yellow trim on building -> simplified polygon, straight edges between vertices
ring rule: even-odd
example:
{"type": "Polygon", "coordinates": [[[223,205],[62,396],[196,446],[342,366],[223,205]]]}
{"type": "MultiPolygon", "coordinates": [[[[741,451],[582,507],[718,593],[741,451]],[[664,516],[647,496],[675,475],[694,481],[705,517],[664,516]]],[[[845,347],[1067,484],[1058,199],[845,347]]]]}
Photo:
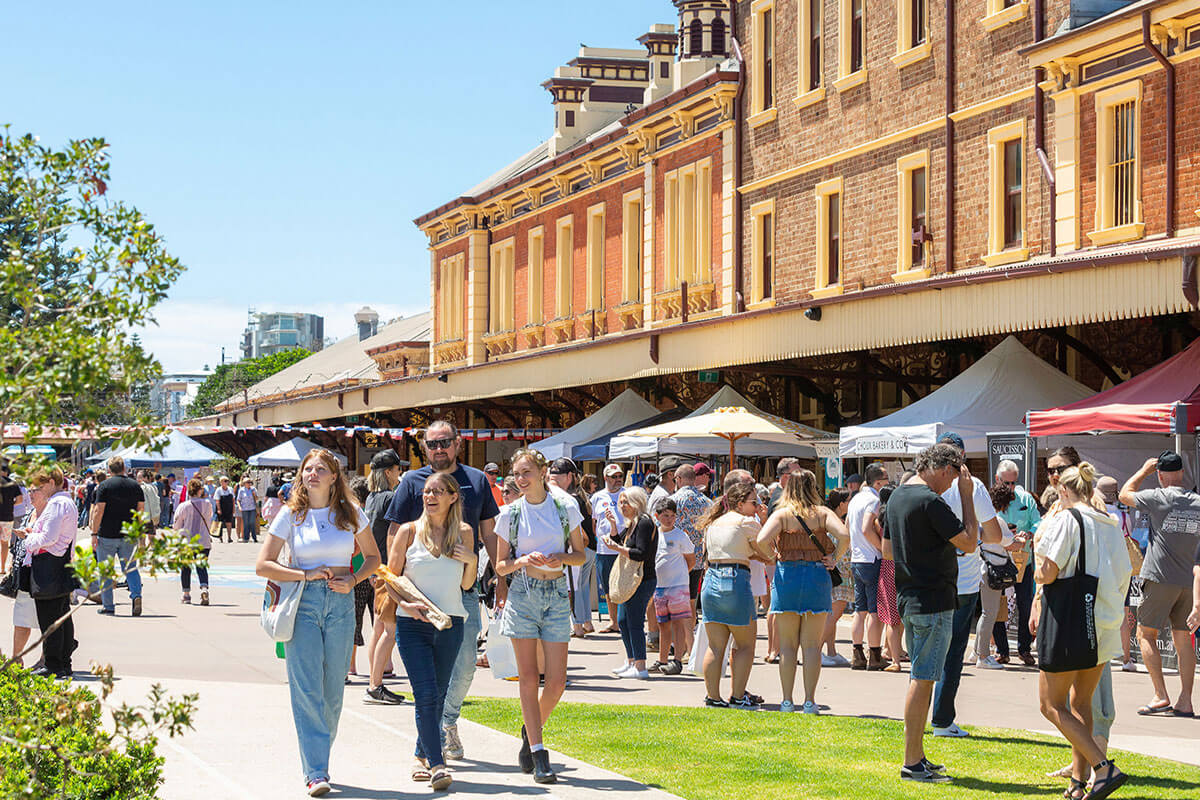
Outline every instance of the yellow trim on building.
{"type": "Polygon", "coordinates": [[[1029,12],[1029,3],[1025,0],[1006,7],[1003,0],[987,0],[987,13],[980,21],[981,26],[988,32],[993,32],[1005,26],[1025,18],[1029,12]]]}
{"type": "Polygon", "coordinates": [[[989,162],[988,211],[988,230],[987,251],[983,258],[985,264],[991,266],[1023,260],[1027,257],[1026,240],[1026,190],[1025,181],[1028,151],[1025,142],[1026,118],[1023,117],[990,129],[987,135],[989,162]],[[1004,224],[1005,200],[1005,146],[1014,140],[1020,142],[1021,176],[1021,241],[1012,247],[1006,247],[1004,224]]]}
{"type": "Polygon", "coordinates": [[[814,279],[814,288],[810,294],[815,298],[822,298],[836,295],[841,293],[844,280],[844,241],[842,237],[844,226],[843,178],[839,176],[817,184],[814,191],[816,207],[814,279]],[[839,201],[837,228],[839,245],[837,271],[838,281],[832,284],[828,282],[828,273],[830,221],[829,205],[831,196],[836,196],[839,201]]]}
{"type": "Polygon", "coordinates": [[[926,242],[922,244],[922,262],[914,265],[911,221],[914,214],[914,199],[912,195],[912,173],[919,169],[924,171],[924,215],[927,221],[930,216],[929,202],[930,198],[931,173],[929,167],[929,150],[925,149],[900,158],[896,160],[897,183],[897,271],[892,279],[899,281],[909,279],[901,277],[910,273],[924,272],[926,277],[930,272],[930,243],[926,242]]]}

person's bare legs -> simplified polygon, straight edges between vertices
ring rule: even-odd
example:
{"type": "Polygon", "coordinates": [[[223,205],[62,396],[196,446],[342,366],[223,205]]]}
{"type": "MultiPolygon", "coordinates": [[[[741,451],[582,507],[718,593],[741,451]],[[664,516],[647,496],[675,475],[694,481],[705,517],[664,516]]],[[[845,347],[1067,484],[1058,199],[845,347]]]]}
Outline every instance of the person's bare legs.
{"type": "Polygon", "coordinates": [[[685,655],[691,652],[693,644],[691,632],[692,630],[692,622],[689,618],[682,620],[675,620],[671,622],[672,632],[672,640],[675,646],[675,660],[682,661],[685,655]]]}
{"type": "Polygon", "coordinates": [[[1154,692],[1154,697],[1148,705],[1152,707],[1170,705],[1170,700],[1163,673],[1161,655],[1157,642],[1158,630],[1139,624],[1138,629],[1139,642],[1143,662],[1149,674],[1154,692]]]}
{"type": "Polygon", "coordinates": [[[381,631],[370,654],[370,665],[369,688],[375,688],[382,685],[385,671],[390,659],[392,649],[395,645],[395,616],[387,618],[387,615],[378,615],[375,621],[375,629],[381,631]]]}
{"type": "Polygon", "coordinates": [[[768,658],[773,655],[778,656],[780,652],[780,647],[778,638],[776,613],[769,612],[767,616],[768,646],[768,658]]]}
{"type": "MultiPolygon", "coordinates": [[[[676,628],[675,623],[670,621],[663,623],[657,623],[657,616],[652,603],[647,608],[647,619],[654,618],[659,628],[659,640],[658,661],[662,664],[668,663],[670,649],[675,640],[676,628]]],[[[678,645],[676,648],[676,655],[679,656],[682,652],[678,645]]]]}
{"type": "Polygon", "coordinates": [[[797,666],[797,656],[800,644],[801,615],[790,612],[775,614],[779,649],[779,671],[782,694],[782,699],[790,702],[794,700],[794,685],[797,666]]]}
{"type": "Polygon", "coordinates": [[[902,636],[903,630],[902,626],[896,625],[886,625],[887,650],[889,651],[886,655],[895,663],[900,663],[901,657],[904,652],[902,642],[902,636]]]}
{"type": "Polygon", "coordinates": [[[809,613],[800,616],[800,643],[803,656],[803,682],[806,702],[816,702],[815,693],[818,684],[821,667],[820,651],[826,613],[809,613]]]}
{"type": "Polygon", "coordinates": [[[854,614],[851,631],[851,637],[852,645],[862,646],[864,643],[864,634],[868,619],[868,615],[866,611],[856,611],[854,614]]]}
{"type": "Polygon", "coordinates": [[[550,642],[541,641],[544,658],[544,679],[539,704],[542,727],[546,724],[565,690],[567,669],[568,643],[550,642]]]}
{"type": "Polygon", "coordinates": [[[707,695],[710,699],[721,700],[720,681],[722,676],[724,656],[731,634],[731,630],[729,626],[719,623],[705,623],[705,629],[708,639],[708,650],[703,656],[703,671],[707,695]]]}
{"type": "Polygon", "coordinates": [[[542,734],[543,720],[541,712],[539,692],[538,639],[519,639],[513,638],[512,642],[517,663],[519,691],[522,719],[530,745],[542,744],[542,734]]]}
{"type": "Polygon", "coordinates": [[[755,620],[748,625],[731,627],[731,632],[734,639],[734,647],[731,657],[732,685],[732,698],[741,699],[745,694],[750,672],[754,662],[754,652],[757,635],[757,625],[755,620]]]}
{"type": "Polygon", "coordinates": [[[825,620],[822,640],[826,648],[827,655],[832,657],[837,655],[836,644],[837,625],[844,613],[847,605],[846,601],[834,601],[832,604],[832,611],[825,620]]]}
{"type": "Polygon", "coordinates": [[[23,658],[15,658],[26,646],[31,635],[31,628],[20,626],[14,626],[13,635],[13,645],[12,654],[15,659],[16,666],[23,666],[23,658]]]}
{"type": "Polygon", "coordinates": [[[1123,664],[1128,663],[1132,661],[1131,647],[1131,641],[1136,628],[1136,620],[1134,610],[1130,607],[1126,607],[1124,611],[1124,617],[1121,628],[1121,634],[1123,657],[1123,664]]]}
{"type": "Polygon", "coordinates": [[[1105,759],[1092,734],[1091,697],[1098,683],[1102,666],[1098,666],[1091,669],[1074,672],[1053,673],[1039,672],[1039,694],[1041,713],[1059,730],[1072,746],[1074,778],[1085,782],[1090,774],[1090,768],[1105,759]]]}
{"type": "Polygon", "coordinates": [[[1172,630],[1172,636],[1178,658],[1178,670],[1181,681],[1181,690],[1178,700],[1173,704],[1177,712],[1189,712],[1193,710],[1192,699],[1196,666],[1196,656],[1192,645],[1190,633],[1185,630],[1172,630]]]}
{"type": "Polygon", "coordinates": [[[877,614],[873,614],[867,613],[867,625],[866,635],[868,646],[871,648],[880,647],[883,633],[883,625],[882,621],[877,614]]]}
{"type": "Polygon", "coordinates": [[[923,739],[935,682],[915,679],[909,681],[904,704],[905,766],[919,763],[924,758],[923,739]]]}

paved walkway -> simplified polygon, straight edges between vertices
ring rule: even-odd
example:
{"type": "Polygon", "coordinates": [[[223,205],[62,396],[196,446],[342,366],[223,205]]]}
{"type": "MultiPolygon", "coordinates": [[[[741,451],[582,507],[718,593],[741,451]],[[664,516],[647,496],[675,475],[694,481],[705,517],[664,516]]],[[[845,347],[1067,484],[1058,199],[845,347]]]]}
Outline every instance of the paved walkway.
{"type": "MultiPolygon", "coordinates": [[[[257,624],[262,582],[253,576],[254,545],[218,543],[212,557],[212,607],[181,606],[177,578],[163,576],[146,584],[144,617],[130,619],[127,593],[118,589],[117,617],[100,617],[89,607],[77,613],[78,669],[93,661],[112,664],[118,677],[118,697],[132,703],[141,699],[152,682],[160,682],[173,693],[198,692],[201,700],[195,730],[178,740],[164,740],[161,752],[167,760],[164,799],[177,800],[218,797],[259,798],[302,796],[294,730],[290,716],[283,664],[257,624]]],[[[415,735],[411,704],[395,707],[366,706],[361,701],[365,680],[347,687],[346,705],[331,767],[344,797],[367,798],[422,796],[431,794],[427,786],[416,790],[407,773],[415,735]]],[[[461,731],[469,760],[455,764],[456,792],[470,796],[537,795],[567,799],[598,796],[656,799],[672,797],[623,777],[555,754],[552,761],[562,767],[560,784],[540,788],[515,768],[516,738],[463,721],[461,731]]],[[[648,681],[619,680],[608,672],[621,658],[619,636],[608,634],[572,641],[566,702],[642,705],[698,705],[704,694],[702,681],[694,676],[656,676],[648,681]]],[[[1041,731],[1050,727],[1037,711],[1037,670],[1013,668],[1001,672],[966,669],[959,695],[959,723],[1041,731]]],[[[1113,746],[1200,765],[1200,720],[1137,717],[1133,710],[1151,696],[1147,675],[1116,672],[1113,676],[1118,713],[1113,746]]],[[[818,700],[836,714],[899,718],[907,675],[853,672],[845,668],[822,670],[818,700]]],[[[759,662],[751,676],[750,689],[767,697],[769,709],[780,700],[777,669],[759,662]]],[[[517,684],[494,679],[488,670],[479,670],[471,692],[475,696],[517,697],[517,684]]],[[[9,642],[11,615],[0,610],[0,641],[9,642]]],[[[402,676],[392,683],[394,690],[409,694],[402,676]]],[[[843,630],[841,650],[848,655],[847,630],[843,630]]],[[[365,656],[360,652],[359,667],[365,672],[365,656]]]]}

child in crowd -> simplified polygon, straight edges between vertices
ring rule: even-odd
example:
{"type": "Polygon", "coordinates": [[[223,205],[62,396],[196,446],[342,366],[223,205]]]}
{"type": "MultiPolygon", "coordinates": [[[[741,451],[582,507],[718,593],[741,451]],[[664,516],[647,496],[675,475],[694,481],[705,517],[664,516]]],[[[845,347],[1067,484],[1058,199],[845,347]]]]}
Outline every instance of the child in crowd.
{"type": "Polygon", "coordinates": [[[685,531],[675,529],[677,508],[674,500],[669,497],[658,500],[654,514],[660,530],[655,566],[659,581],[654,593],[654,608],[660,628],[658,661],[648,670],[676,676],[682,672],[682,659],[692,646],[691,636],[692,626],[689,587],[689,573],[695,563],[694,546],[685,531]],[[669,658],[672,643],[676,644],[674,658],[669,658]]]}

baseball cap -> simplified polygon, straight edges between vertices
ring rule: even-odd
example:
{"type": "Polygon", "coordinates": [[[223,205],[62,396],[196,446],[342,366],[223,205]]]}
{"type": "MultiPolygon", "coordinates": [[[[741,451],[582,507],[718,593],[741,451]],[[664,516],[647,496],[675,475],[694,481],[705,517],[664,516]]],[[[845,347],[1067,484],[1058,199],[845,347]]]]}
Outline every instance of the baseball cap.
{"type": "Polygon", "coordinates": [[[500,470],[498,465],[494,462],[489,462],[484,466],[483,471],[486,473],[496,473],[498,474],[500,470]]]}
{"type": "Polygon", "coordinates": [[[610,463],[604,469],[603,473],[605,477],[623,475],[625,470],[618,464],[610,463]]]}
{"type": "Polygon", "coordinates": [[[669,455],[659,459],[658,468],[660,474],[666,472],[675,470],[682,466],[685,461],[679,456],[669,455]]]}
{"type": "Polygon", "coordinates": [[[580,470],[572,459],[566,457],[562,457],[555,460],[551,465],[548,472],[553,475],[577,474],[580,470]]]}
{"type": "Polygon", "coordinates": [[[1165,450],[1158,456],[1157,465],[1157,470],[1163,472],[1174,472],[1183,470],[1183,461],[1181,456],[1176,452],[1169,450],[1165,450]]]}
{"type": "Polygon", "coordinates": [[[371,469],[383,470],[395,466],[400,466],[401,462],[399,457],[394,450],[388,449],[375,454],[371,460],[371,469]]]}
{"type": "Polygon", "coordinates": [[[1115,504],[1118,499],[1118,484],[1116,479],[1110,476],[1101,476],[1096,483],[1096,488],[1104,498],[1105,502],[1111,504],[1115,504]]]}
{"type": "Polygon", "coordinates": [[[961,451],[965,452],[965,443],[961,436],[954,432],[945,432],[936,440],[939,444],[944,443],[952,445],[961,451]]]}
{"type": "Polygon", "coordinates": [[[858,473],[854,473],[849,476],[846,480],[846,484],[853,483],[863,483],[863,479],[862,475],[858,473]]]}
{"type": "Polygon", "coordinates": [[[699,462],[694,465],[694,471],[697,476],[710,476],[713,474],[712,470],[706,462],[699,462]]]}

